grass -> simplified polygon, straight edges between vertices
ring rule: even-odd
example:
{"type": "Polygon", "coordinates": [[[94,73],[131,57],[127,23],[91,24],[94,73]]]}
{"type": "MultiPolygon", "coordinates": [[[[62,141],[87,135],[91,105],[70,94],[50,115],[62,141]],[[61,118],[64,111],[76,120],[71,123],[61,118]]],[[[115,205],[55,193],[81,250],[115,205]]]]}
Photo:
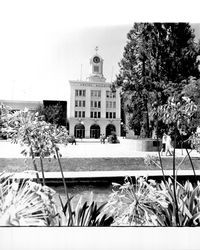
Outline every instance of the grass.
{"type": "MultiPolygon", "coordinates": [[[[63,167],[63,171],[106,171],[111,171],[132,170],[160,170],[155,166],[151,166],[147,167],[144,163],[144,158],[138,157],[132,158],[61,158],[61,163],[63,167]]],[[[0,172],[6,171],[9,172],[19,172],[27,170],[33,170],[32,161],[29,157],[25,163],[25,159],[21,158],[0,158],[0,172]]],[[[56,159],[52,159],[44,158],[43,163],[44,171],[49,172],[55,172],[59,171],[59,167],[58,163],[56,159]]],[[[163,163],[163,167],[167,170],[172,169],[172,161],[173,161],[172,157],[162,159],[163,163]]],[[[185,159],[180,169],[185,170],[191,170],[191,167],[189,159],[185,159]]],[[[199,158],[193,158],[193,162],[195,170],[200,169],[199,158]]],[[[176,157],[176,166],[183,159],[176,157]]],[[[40,165],[40,158],[36,158],[36,163],[39,168],[40,165]]]]}

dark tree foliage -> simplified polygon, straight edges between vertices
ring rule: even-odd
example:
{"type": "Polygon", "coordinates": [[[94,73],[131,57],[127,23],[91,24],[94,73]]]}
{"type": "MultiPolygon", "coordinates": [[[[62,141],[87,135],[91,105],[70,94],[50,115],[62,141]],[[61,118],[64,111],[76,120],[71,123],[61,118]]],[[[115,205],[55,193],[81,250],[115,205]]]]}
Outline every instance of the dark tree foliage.
{"type": "Polygon", "coordinates": [[[120,72],[115,82],[115,87],[121,87],[121,93],[125,103],[124,107],[126,112],[132,113],[132,119],[130,119],[130,127],[136,130],[139,128],[144,128],[148,137],[150,134],[150,121],[152,105],[157,106],[164,104],[170,95],[175,95],[178,97],[184,86],[188,84],[188,76],[197,76],[199,75],[196,59],[199,52],[199,45],[195,43],[193,31],[188,23],[135,23],[133,27],[127,35],[128,40],[124,49],[123,58],[119,64],[120,68],[120,72]]]}
{"type": "Polygon", "coordinates": [[[65,125],[63,120],[62,107],[61,105],[57,104],[55,105],[51,105],[44,107],[45,106],[40,107],[39,111],[38,109],[39,114],[44,116],[46,122],[59,125],[65,125]]]}
{"type": "Polygon", "coordinates": [[[190,129],[193,133],[199,125],[200,127],[200,79],[197,79],[193,77],[192,76],[189,80],[189,81],[188,85],[185,86],[182,91],[182,95],[190,98],[197,106],[197,110],[195,114],[193,116],[191,120],[191,124],[190,129]]]}

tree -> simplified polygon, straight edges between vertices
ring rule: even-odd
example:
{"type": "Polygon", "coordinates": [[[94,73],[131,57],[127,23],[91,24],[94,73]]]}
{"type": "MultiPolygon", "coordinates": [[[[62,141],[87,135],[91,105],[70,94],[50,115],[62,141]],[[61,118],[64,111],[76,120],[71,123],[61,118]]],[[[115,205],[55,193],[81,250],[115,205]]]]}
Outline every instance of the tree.
{"type": "Polygon", "coordinates": [[[39,113],[39,115],[43,115],[45,119],[46,122],[53,124],[61,125],[65,125],[65,122],[63,121],[62,106],[58,104],[55,105],[43,106],[40,107],[38,111],[39,113]]]}
{"type": "Polygon", "coordinates": [[[197,110],[195,114],[192,118],[191,123],[191,128],[189,128],[193,131],[195,131],[198,126],[200,126],[200,79],[197,79],[193,77],[192,76],[189,80],[189,81],[188,85],[185,86],[182,91],[182,95],[183,95],[189,98],[196,104],[197,110]]]}
{"type": "Polygon", "coordinates": [[[133,27],[127,35],[128,40],[124,49],[123,58],[119,64],[120,68],[120,72],[117,76],[115,83],[114,82],[115,87],[121,87],[121,93],[125,103],[126,112],[132,113],[132,118],[129,126],[134,129],[139,126],[144,128],[148,137],[150,134],[150,113],[152,109],[152,105],[157,106],[165,104],[168,98],[171,94],[178,96],[181,92],[183,88],[188,82],[188,76],[198,76],[199,74],[197,66],[196,58],[200,50],[199,44],[196,44],[194,40],[194,33],[189,24],[187,23],[135,23],[133,27]]]}

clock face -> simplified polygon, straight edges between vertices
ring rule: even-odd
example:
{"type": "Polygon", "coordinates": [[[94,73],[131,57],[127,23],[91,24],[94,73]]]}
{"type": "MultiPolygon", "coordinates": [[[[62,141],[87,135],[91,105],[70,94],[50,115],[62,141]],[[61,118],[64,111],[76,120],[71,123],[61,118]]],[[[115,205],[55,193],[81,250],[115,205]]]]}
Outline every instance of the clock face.
{"type": "Polygon", "coordinates": [[[100,58],[96,56],[93,58],[93,62],[95,63],[99,63],[100,62],[100,58]]]}

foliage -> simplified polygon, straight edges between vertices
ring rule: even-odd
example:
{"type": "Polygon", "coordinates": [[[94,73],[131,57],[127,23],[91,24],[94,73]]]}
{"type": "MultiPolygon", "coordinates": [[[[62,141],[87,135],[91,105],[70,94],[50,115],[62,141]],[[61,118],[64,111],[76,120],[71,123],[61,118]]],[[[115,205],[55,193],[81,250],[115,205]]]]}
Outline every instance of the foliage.
{"type": "MultiPolygon", "coordinates": [[[[58,161],[63,182],[66,196],[68,201],[70,200],[66,184],[60,159],[59,148],[57,145],[59,143],[67,143],[68,133],[64,127],[58,127],[54,124],[50,124],[40,119],[42,118],[36,113],[31,113],[26,109],[23,111],[19,111],[12,113],[8,112],[4,112],[3,119],[6,129],[12,129],[12,141],[16,143],[20,143],[21,145],[27,147],[21,152],[25,155],[29,154],[32,158],[33,165],[36,172],[37,180],[39,183],[39,176],[37,170],[37,166],[35,161],[35,157],[37,153],[40,158],[40,162],[42,173],[43,179],[43,183],[45,186],[45,179],[43,167],[43,163],[42,158],[47,155],[53,155],[58,161]]],[[[69,209],[70,215],[72,218],[71,209],[71,205],[69,201],[69,209]]]]}
{"type": "Polygon", "coordinates": [[[46,155],[55,155],[55,148],[53,143],[66,143],[68,136],[67,130],[63,127],[58,127],[42,120],[38,113],[31,113],[27,108],[22,111],[17,111],[13,113],[10,113],[3,117],[4,125],[5,126],[4,131],[8,133],[8,134],[12,132],[11,138],[13,143],[18,143],[22,146],[27,147],[21,152],[25,155],[31,156],[31,154],[38,154],[43,157],[46,155]]]}
{"type": "Polygon", "coordinates": [[[114,223],[111,225],[130,226],[195,226],[200,225],[200,184],[192,185],[188,180],[183,187],[179,182],[176,188],[176,197],[178,205],[178,221],[176,217],[176,210],[175,199],[173,190],[174,188],[173,183],[170,178],[167,182],[156,183],[154,180],[148,180],[142,177],[137,179],[137,183],[133,185],[131,178],[126,178],[124,184],[122,185],[114,183],[113,188],[117,189],[113,191],[108,202],[106,210],[112,215],[114,216],[114,223]]]}
{"type": "Polygon", "coordinates": [[[0,177],[0,226],[54,226],[58,225],[57,209],[53,198],[55,191],[48,187],[36,183],[29,180],[23,179],[21,183],[12,176],[8,176],[5,174],[1,174],[0,177]]]}
{"type": "Polygon", "coordinates": [[[192,118],[196,112],[197,111],[197,107],[195,103],[188,98],[183,96],[181,100],[176,100],[176,98],[174,97],[169,97],[168,100],[167,104],[165,104],[159,107],[157,111],[158,111],[158,116],[160,120],[161,120],[170,127],[173,132],[178,130],[180,134],[188,134],[191,123],[192,118]]]}
{"type": "Polygon", "coordinates": [[[197,79],[193,77],[192,76],[189,80],[189,81],[188,85],[185,86],[182,92],[182,95],[189,98],[196,104],[197,108],[197,110],[195,114],[192,118],[191,123],[191,125],[190,125],[193,130],[193,128],[196,129],[199,125],[200,127],[200,79],[197,79]]]}
{"type": "Polygon", "coordinates": [[[177,185],[176,189],[176,193],[175,195],[174,192],[174,188],[171,179],[169,179],[167,183],[164,184],[163,181],[160,185],[158,189],[166,191],[167,194],[166,199],[168,203],[168,208],[163,208],[163,215],[159,218],[162,226],[200,226],[200,184],[198,181],[197,185],[192,185],[192,183],[188,181],[186,181],[184,186],[180,185],[177,185]],[[178,208],[178,219],[176,215],[175,199],[177,200],[178,208]],[[176,194],[176,198],[175,197],[176,194]]]}
{"type": "Polygon", "coordinates": [[[132,179],[127,177],[125,179],[125,183],[122,185],[115,183],[113,185],[114,190],[109,199],[106,210],[112,215],[114,216],[114,221],[113,225],[118,226],[159,226],[158,216],[161,212],[163,207],[167,208],[168,205],[165,196],[165,192],[156,189],[156,182],[152,180],[147,181],[141,177],[137,179],[137,183],[133,185],[132,179]]]}
{"type": "Polygon", "coordinates": [[[60,125],[64,125],[63,119],[62,115],[63,117],[62,111],[63,113],[62,106],[63,105],[55,104],[57,105],[41,106],[38,111],[38,112],[40,116],[44,116],[44,120],[48,123],[60,125]]]}
{"type": "Polygon", "coordinates": [[[149,116],[153,103],[159,106],[166,103],[168,97],[172,94],[176,95],[180,93],[185,85],[188,83],[187,80],[189,76],[199,76],[196,59],[199,52],[199,45],[194,42],[194,34],[189,24],[187,23],[135,23],[133,27],[127,35],[128,40],[124,50],[123,58],[120,63],[120,72],[116,79],[115,86],[121,88],[121,92],[126,112],[132,113],[132,117],[130,127],[136,129],[143,126],[148,137],[150,133],[149,128],[150,121],[149,116]]]}
{"type": "Polygon", "coordinates": [[[80,198],[76,206],[73,210],[72,212],[73,216],[73,220],[71,221],[68,211],[68,202],[67,202],[64,207],[61,201],[61,203],[63,207],[63,211],[65,216],[63,220],[62,225],[81,226],[110,226],[113,221],[113,217],[112,216],[108,216],[104,211],[104,206],[105,208],[106,203],[103,204],[98,206],[96,202],[93,201],[93,197],[91,194],[90,202],[88,203],[87,201],[83,203],[82,200],[82,195],[80,198]]]}
{"type": "Polygon", "coordinates": [[[108,143],[113,143],[111,144],[120,143],[118,139],[117,138],[116,132],[112,131],[110,136],[108,138],[108,143]]]}

